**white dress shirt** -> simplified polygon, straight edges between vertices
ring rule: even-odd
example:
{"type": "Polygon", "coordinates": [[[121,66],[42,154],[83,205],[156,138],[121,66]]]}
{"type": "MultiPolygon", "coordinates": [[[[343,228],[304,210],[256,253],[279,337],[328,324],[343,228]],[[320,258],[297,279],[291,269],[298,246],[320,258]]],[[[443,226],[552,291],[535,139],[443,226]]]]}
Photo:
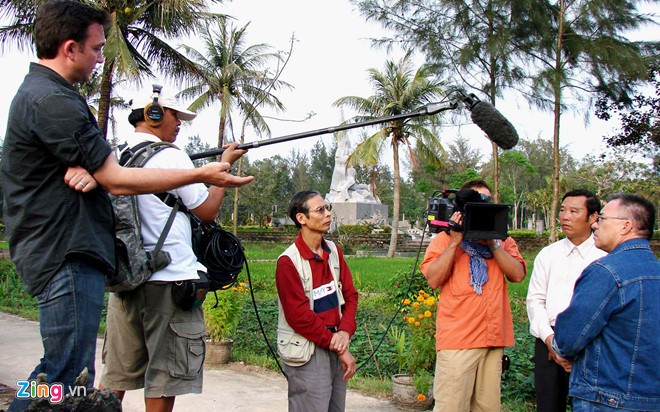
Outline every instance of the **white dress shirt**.
{"type": "Polygon", "coordinates": [[[542,249],[535,259],[526,301],[527,310],[530,323],[530,333],[545,342],[546,338],[554,333],[552,328],[555,324],[557,316],[569,306],[575,283],[582,272],[590,263],[607,254],[607,253],[595,247],[593,235],[576,247],[567,237],[542,249]]]}

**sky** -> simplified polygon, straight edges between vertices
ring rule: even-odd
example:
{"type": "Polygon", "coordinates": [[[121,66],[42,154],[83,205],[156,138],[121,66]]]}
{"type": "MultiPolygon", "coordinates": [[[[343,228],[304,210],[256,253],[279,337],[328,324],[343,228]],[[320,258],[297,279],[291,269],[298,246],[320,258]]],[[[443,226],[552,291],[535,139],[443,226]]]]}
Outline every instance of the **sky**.
{"type": "MultiPolygon", "coordinates": [[[[221,5],[215,10],[235,17],[237,27],[250,22],[247,32],[247,44],[268,43],[274,50],[289,51],[292,35],[296,38],[291,58],[281,78],[295,87],[292,91],[277,94],[286,107],[286,112],[279,114],[264,110],[261,114],[290,120],[286,121],[269,120],[272,138],[335,126],[342,122],[342,111],[331,104],[338,98],[349,95],[367,97],[373,93],[366,74],[369,68],[383,69],[386,60],[399,60],[404,53],[397,51],[388,55],[385,51],[372,48],[368,38],[383,36],[384,32],[377,24],[366,23],[357,10],[346,0],[284,0],[274,1],[252,0],[234,0],[221,5]],[[315,115],[301,123],[312,111],[315,115]]],[[[599,153],[604,149],[603,136],[610,134],[618,124],[613,121],[605,122],[595,118],[585,120],[583,114],[566,113],[562,116],[561,131],[561,143],[578,160],[591,153],[599,153]]],[[[498,101],[497,108],[514,126],[522,139],[552,139],[553,116],[551,112],[541,113],[529,108],[527,102],[513,96],[506,96],[498,101]]],[[[27,72],[29,61],[37,61],[33,53],[11,51],[5,48],[0,67],[5,98],[0,100],[0,137],[4,137],[9,103],[27,72]]],[[[490,142],[475,124],[471,124],[469,111],[452,111],[455,116],[444,115],[441,140],[447,148],[457,134],[467,137],[471,146],[480,150],[485,161],[490,158],[490,142]]],[[[217,139],[219,105],[202,110],[191,124],[183,124],[178,143],[183,147],[189,135],[199,135],[204,142],[214,145],[217,139]]],[[[279,154],[286,157],[291,150],[308,151],[320,138],[329,147],[333,138],[331,134],[280,143],[250,150],[249,156],[252,161],[279,154]]],[[[116,111],[119,138],[133,130],[126,120],[128,112],[116,111]]],[[[138,87],[120,89],[119,94],[127,100],[138,87]]],[[[354,145],[362,129],[353,129],[349,135],[354,145]]],[[[246,143],[259,139],[247,132],[246,143]]],[[[196,47],[196,39],[189,39],[183,43],[196,47]]],[[[180,89],[179,85],[163,82],[165,86],[180,89]]],[[[241,133],[238,124],[234,133],[241,133]]],[[[486,96],[477,96],[486,101],[486,96]]],[[[345,117],[353,114],[347,111],[345,117]]]]}

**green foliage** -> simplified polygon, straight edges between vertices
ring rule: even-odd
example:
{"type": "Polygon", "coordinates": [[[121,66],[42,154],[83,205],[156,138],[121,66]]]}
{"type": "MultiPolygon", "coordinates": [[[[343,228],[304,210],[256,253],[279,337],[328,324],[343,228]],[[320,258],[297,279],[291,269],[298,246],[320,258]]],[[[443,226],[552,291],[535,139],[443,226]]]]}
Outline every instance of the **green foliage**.
{"type": "Polygon", "coordinates": [[[525,301],[524,297],[512,297],[511,302],[512,312],[514,320],[514,326],[515,346],[511,348],[505,348],[505,352],[510,358],[510,369],[504,373],[502,379],[502,397],[507,399],[516,403],[521,403],[534,398],[534,365],[533,361],[534,347],[534,338],[529,332],[529,324],[526,311],[525,301]]]}
{"type": "Polygon", "coordinates": [[[372,233],[372,232],[377,226],[373,224],[367,223],[360,223],[358,224],[343,224],[339,226],[337,230],[340,234],[349,236],[354,235],[368,235],[372,233]]]}
{"type": "Polygon", "coordinates": [[[426,280],[416,267],[415,272],[412,276],[410,270],[405,271],[400,270],[393,274],[388,280],[388,286],[387,291],[394,305],[397,306],[406,298],[410,299],[410,294],[420,290],[428,290],[428,284],[426,280]]]}
{"type": "MultiPolygon", "coordinates": [[[[249,301],[248,305],[244,305],[240,319],[240,326],[237,330],[234,336],[234,349],[240,351],[234,354],[237,359],[245,360],[245,358],[239,357],[240,353],[251,354],[250,356],[260,356],[264,358],[271,356],[262,334],[262,330],[256,316],[253,303],[249,301]]],[[[259,313],[259,318],[273,351],[276,351],[276,339],[278,308],[276,297],[271,295],[270,297],[257,297],[256,303],[259,313]]]]}
{"type": "Polygon", "coordinates": [[[393,343],[396,354],[396,359],[398,367],[398,373],[400,374],[406,371],[408,366],[409,356],[407,352],[406,343],[406,332],[405,328],[401,328],[396,325],[391,326],[387,334],[390,339],[393,343]]]}
{"type": "Polygon", "coordinates": [[[213,341],[218,342],[225,339],[232,339],[239,325],[247,292],[242,282],[226,290],[219,290],[215,294],[209,293],[203,303],[205,322],[208,338],[213,341]]]}
{"type": "Polygon", "coordinates": [[[38,315],[37,300],[29,295],[25,290],[22,281],[16,272],[13,263],[8,260],[2,259],[0,262],[0,310],[10,313],[27,317],[34,320],[38,319],[38,315]]]}
{"type": "Polygon", "coordinates": [[[432,373],[434,370],[436,354],[435,345],[435,317],[437,305],[437,294],[429,291],[428,286],[411,294],[403,300],[404,306],[402,312],[403,316],[403,320],[408,329],[409,342],[408,351],[410,357],[407,363],[410,372],[414,375],[426,372],[432,373]]]}

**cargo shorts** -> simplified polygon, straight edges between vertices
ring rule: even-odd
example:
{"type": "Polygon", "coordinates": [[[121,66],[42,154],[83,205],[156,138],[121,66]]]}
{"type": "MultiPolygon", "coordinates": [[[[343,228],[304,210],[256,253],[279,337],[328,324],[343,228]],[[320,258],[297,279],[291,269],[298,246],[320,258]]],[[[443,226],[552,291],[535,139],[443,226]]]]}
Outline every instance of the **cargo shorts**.
{"type": "Polygon", "coordinates": [[[201,306],[185,312],[172,303],[170,282],[148,282],[131,291],[110,294],[106,320],[106,330],[102,354],[104,368],[101,380],[102,386],[117,390],[130,390],[144,388],[144,397],[149,398],[169,397],[190,393],[202,393],[203,367],[205,352],[205,332],[203,312],[201,306]]]}

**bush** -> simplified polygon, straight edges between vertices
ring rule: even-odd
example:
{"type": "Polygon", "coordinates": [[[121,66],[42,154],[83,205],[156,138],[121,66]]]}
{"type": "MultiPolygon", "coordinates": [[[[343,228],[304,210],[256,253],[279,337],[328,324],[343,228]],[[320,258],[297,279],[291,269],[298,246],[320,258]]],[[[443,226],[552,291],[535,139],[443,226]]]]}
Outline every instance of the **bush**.
{"type": "Polygon", "coordinates": [[[514,327],[515,347],[505,348],[505,352],[510,358],[510,369],[504,373],[502,379],[502,397],[517,403],[522,403],[534,398],[534,364],[533,360],[534,352],[534,343],[535,339],[529,332],[529,325],[524,297],[511,297],[511,304],[514,327]]]}
{"type": "Polygon", "coordinates": [[[218,342],[227,339],[232,339],[236,333],[237,328],[239,324],[247,294],[247,289],[242,281],[238,286],[234,286],[229,289],[216,291],[215,295],[210,291],[203,304],[205,322],[208,338],[212,341],[218,342]]]}
{"type": "Polygon", "coordinates": [[[351,236],[360,235],[365,236],[371,234],[376,225],[367,223],[360,223],[358,224],[348,224],[340,225],[337,229],[338,234],[351,236]]]}

